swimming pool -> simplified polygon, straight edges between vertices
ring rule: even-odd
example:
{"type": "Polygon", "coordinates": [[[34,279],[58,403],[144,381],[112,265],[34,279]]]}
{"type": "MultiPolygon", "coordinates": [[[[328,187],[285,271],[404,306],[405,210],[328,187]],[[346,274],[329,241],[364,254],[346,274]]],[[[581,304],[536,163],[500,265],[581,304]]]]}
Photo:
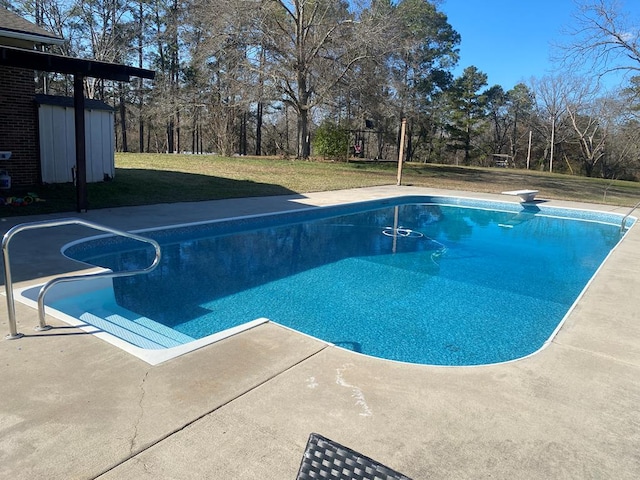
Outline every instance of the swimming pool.
{"type": "MultiPolygon", "coordinates": [[[[120,278],[91,291],[50,296],[49,308],[106,332],[141,350],[184,352],[268,320],[272,321],[350,350],[387,359],[435,365],[475,365],[502,362],[524,357],[540,349],[553,335],[567,312],[620,238],[620,215],[546,207],[540,204],[497,203],[447,197],[404,197],[395,199],[212,222],[144,232],[162,245],[163,263],[153,272],[143,276],[120,278]]],[[[152,253],[121,239],[100,237],[70,245],[64,253],[78,260],[116,270],[147,264],[152,253]]]]}

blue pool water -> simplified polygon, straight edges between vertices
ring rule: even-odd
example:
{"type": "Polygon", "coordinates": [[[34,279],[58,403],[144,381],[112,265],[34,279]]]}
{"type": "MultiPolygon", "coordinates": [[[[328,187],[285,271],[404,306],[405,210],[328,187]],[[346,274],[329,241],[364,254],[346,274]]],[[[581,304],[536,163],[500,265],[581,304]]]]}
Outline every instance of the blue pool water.
{"type": "MultiPolygon", "coordinates": [[[[458,199],[421,197],[390,202],[362,204],[145,232],[162,245],[163,263],[148,275],[113,279],[113,289],[101,296],[87,295],[58,300],[53,306],[92,323],[117,318],[118,328],[128,332],[127,322],[139,322],[159,339],[153,348],[162,348],[201,338],[262,317],[348,349],[381,358],[432,365],[478,365],[512,360],[535,352],[548,340],[591,277],[620,238],[620,216],[511,204],[494,204],[458,199]]],[[[152,252],[121,239],[102,238],[74,245],[65,251],[70,257],[118,271],[149,263],[152,252]]]]}

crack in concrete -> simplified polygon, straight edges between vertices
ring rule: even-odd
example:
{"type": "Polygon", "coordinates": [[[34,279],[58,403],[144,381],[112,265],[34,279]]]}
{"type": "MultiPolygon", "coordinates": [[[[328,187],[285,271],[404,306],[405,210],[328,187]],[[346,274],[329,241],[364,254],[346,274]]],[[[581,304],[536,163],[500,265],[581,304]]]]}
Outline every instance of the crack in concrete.
{"type": "Polygon", "coordinates": [[[146,381],[150,372],[149,369],[143,377],[139,387],[141,394],[138,402],[139,412],[138,417],[134,423],[133,428],[133,434],[131,438],[129,454],[133,455],[135,450],[138,433],[138,428],[142,420],[144,414],[144,410],[142,404],[146,395],[145,384],[146,381]]]}
{"type": "Polygon", "coordinates": [[[244,391],[240,392],[234,397],[212,409],[206,411],[180,426],[172,430],[150,442],[137,452],[133,452],[137,435],[137,429],[142,417],[142,403],[145,393],[144,384],[150,371],[145,374],[140,387],[143,393],[139,402],[141,413],[134,427],[134,434],[131,440],[130,454],[125,458],[118,461],[102,471],[93,478],[95,480],[107,474],[127,462],[132,460],[140,461],[137,457],[145,451],[195,424],[207,416],[221,409],[235,401],[254,391],[267,383],[306,362],[328,348],[328,343],[302,359],[261,381],[244,391]]]}

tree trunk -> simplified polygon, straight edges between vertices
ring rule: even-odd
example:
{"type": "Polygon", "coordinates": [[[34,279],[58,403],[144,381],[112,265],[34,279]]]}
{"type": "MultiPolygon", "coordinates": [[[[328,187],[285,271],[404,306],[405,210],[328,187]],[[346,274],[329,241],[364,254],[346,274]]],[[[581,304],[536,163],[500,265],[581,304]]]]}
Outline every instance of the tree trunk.
{"type": "Polygon", "coordinates": [[[308,114],[308,110],[305,108],[301,108],[298,114],[297,144],[298,153],[297,155],[299,159],[308,159],[310,155],[310,140],[309,135],[308,114]]]}
{"type": "Polygon", "coordinates": [[[171,105],[173,110],[172,114],[171,127],[172,148],[169,153],[177,153],[180,149],[180,118],[178,89],[179,75],[179,54],[178,31],[178,8],[179,4],[178,0],[173,0],[170,12],[170,24],[166,28],[171,32],[169,48],[170,50],[170,67],[169,65],[171,105]]]}
{"type": "Polygon", "coordinates": [[[142,117],[142,110],[140,107],[139,118],[139,122],[138,126],[139,134],[139,149],[140,153],[144,153],[145,149],[144,148],[144,121],[142,117]]]}
{"type": "Polygon", "coordinates": [[[263,73],[266,62],[266,55],[264,46],[261,46],[260,55],[260,70],[258,82],[259,94],[259,99],[257,104],[256,121],[256,147],[255,152],[256,156],[260,156],[262,153],[262,136],[263,116],[264,102],[263,104],[264,88],[264,82],[263,73]]]}
{"type": "Polygon", "coordinates": [[[518,120],[518,116],[517,109],[514,115],[513,130],[511,142],[511,147],[510,151],[511,155],[511,159],[515,166],[515,164],[517,151],[517,132],[518,120]]]}
{"type": "Polygon", "coordinates": [[[408,162],[412,161],[413,153],[414,155],[413,140],[413,132],[412,123],[413,122],[409,121],[406,131],[406,136],[407,140],[406,147],[406,154],[405,161],[408,162]]]}
{"type": "Polygon", "coordinates": [[[464,144],[464,165],[469,166],[471,162],[471,157],[470,153],[471,145],[470,133],[470,129],[467,125],[466,131],[465,129],[464,144]]]}
{"type": "Polygon", "coordinates": [[[309,119],[309,108],[308,104],[310,94],[307,90],[307,85],[306,78],[300,71],[298,74],[298,96],[299,100],[296,106],[296,111],[298,116],[297,133],[297,157],[301,159],[307,159],[310,155],[309,119]]]}
{"type": "Polygon", "coordinates": [[[195,113],[194,115],[192,126],[191,139],[191,153],[193,154],[197,154],[197,122],[197,118],[195,113]]]}
{"type": "Polygon", "coordinates": [[[181,124],[180,111],[178,110],[176,114],[176,153],[180,153],[182,149],[181,144],[181,124]]]}
{"type": "Polygon", "coordinates": [[[168,123],[166,127],[167,133],[167,153],[172,153],[175,151],[174,140],[174,123],[172,118],[168,123]]]}
{"type": "Polygon", "coordinates": [[[594,168],[594,165],[591,164],[587,162],[584,162],[585,173],[587,177],[592,177],[594,168]]]}
{"type": "MultiPolygon", "coordinates": [[[[144,124],[143,113],[144,95],[143,88],[144,84],[141,76],[138,80],[138,123],[139,145],[139,152],[144,154],[144,124]]],[[[138,14],[139,18],[138,45],[137,44],[138,56],[138,67],[143,68],[144,27],[144,14],[142,1],[140,1],[138,14]]]]}
{"type": "Polygon", "coordinates": [[[262,135],[263,113],[263,104],[260,100],[257,105],[256,120],[256,144],[255,155],[260,157],[262,150],[261,144],[262,142],[262,135]]]}
{"type": "Polygon", "coordinates": [[[243,156],[247,156],[247,115],[246,111],[243,111],[240,118],[240,133],[239,154],[243,156]]]}

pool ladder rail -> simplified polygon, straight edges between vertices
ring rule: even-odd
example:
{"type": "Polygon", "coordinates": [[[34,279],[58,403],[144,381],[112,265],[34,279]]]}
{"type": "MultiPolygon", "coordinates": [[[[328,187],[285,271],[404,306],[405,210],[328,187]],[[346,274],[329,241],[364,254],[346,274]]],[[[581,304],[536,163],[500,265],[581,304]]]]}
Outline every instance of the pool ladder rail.
{"type": "Polygon", "coordinates": [[[623,235],[626,224],[626,222],[628,218],[639,206],[640,208],[640,202],[639,202],[633,206],[629,212],[624,216],[621,222],[620,233],[621,235],[622,233],[623,235]]]}
{"type": "Polygon", "coordinates": [[[64,218],[62,219],[20,224],[13,227],[4,234],[2,241],[2,249],[4,269],[4,278],[7,301],[9,329],[9,333],[4,339],[18,339],[25,335],[17,331],[12,279],[10,265],[9,245],[12,238],[19,232],[44,228],[69,225],[78,225],[87,227],[114,235],[128,238],[151,245],[155,251],[155,257],[152,263],[146,268],[115,272],[109,270],[87,274],[59,276],[50,280],[41,287],[37,300],[38,304],[39,324],[34,330],[43,331],[53,328],[46,324],[44,298],[47,291],[56,284],[63,282],[68,282],[86,279],[123,277],[147,273],[155,269],[159,264],[161,257],[160,245],[154,240],[134,234],[77,218],[64,218]]]}

